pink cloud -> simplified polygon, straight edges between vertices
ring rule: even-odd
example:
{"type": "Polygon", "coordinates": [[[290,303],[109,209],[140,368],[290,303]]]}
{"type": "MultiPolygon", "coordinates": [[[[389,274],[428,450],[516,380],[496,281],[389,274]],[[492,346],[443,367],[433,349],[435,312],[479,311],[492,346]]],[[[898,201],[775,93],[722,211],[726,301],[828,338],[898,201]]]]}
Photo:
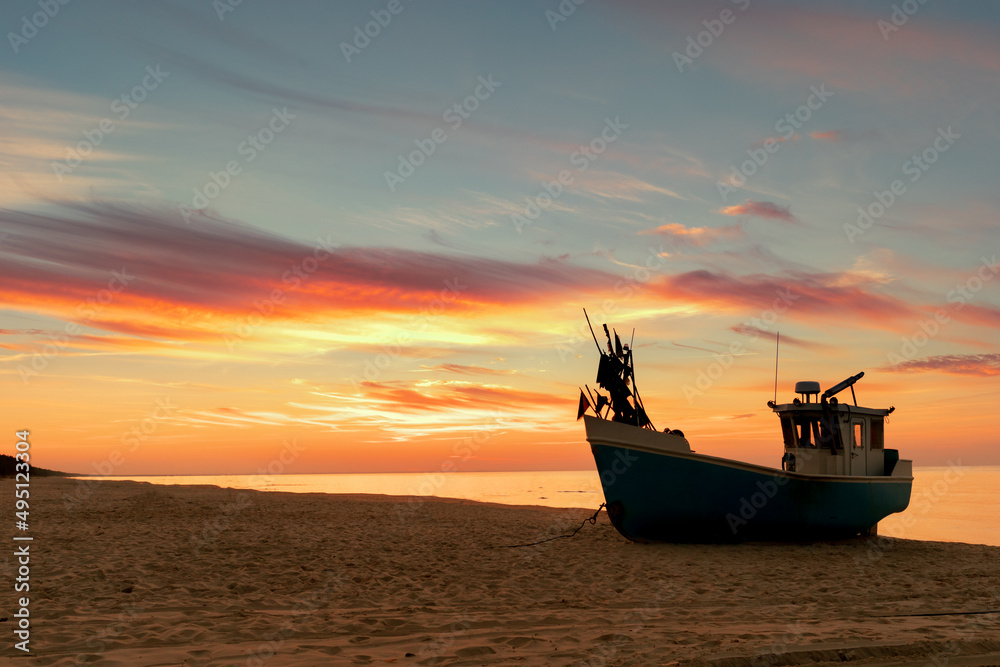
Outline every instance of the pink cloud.
{"type": "Polygon", "coordinates": [[[176,211],[81,203],[47,214],[0,210],[0,220],[10,236],[0,249],[0,304],[20,310],[49,313],[70,320],[84,320],[91,326],[133,335],[191,340],[218,337],[217,317],[238,317],[270,299],[279,304],[283,318],[304,319],[325,315],[371,312],[419,312],[445,300],[455,311],[472,311],[498,305],[528,305],[563,299],[572,292],[588,293],[616,279],[614,275],[551,258],[526,263],[455,253],[420,252],[389,247],[338,247],[332,235],[320,243],[305,243],[242,224],[199,215],[188,225],[176,211]]]}
{"type": "Polygon", "coordinates": [[[826,326],[833,322],[863,322],[865,326],[893,331],[904,330],[923,313],[912,305],[898,298],[868,290],[865,286],[857,284],[842,284],[841,274],[827,274],[798,272],[784,277],[765,275],[733,275],[728,273],[698,270],[666,277],[653,287],[666,299],[677,302],[694,304],[712,310],[755,312],[768,312],[776,308],[782,309],[785,317],[826,326]]]}
{"type": "Polygon", "coordinates": [[[789,222],[798,222],[796,218],[791,214],[788,207],[782,207],[770,202],[755,201],[747,199],[743,204],[723,208],[719,212],[725,215],[732,216],[741,216],[746,215],[789,222]]]}
{"type": "MultiPolygon", "coordinates": [[[[992,82],[1000,72],[1000,45],[987,25],[943,21],[928,14],[884,35],[878,21],[888,22],[892,9],[884,7],[863,11],[831,10],[795,5],[772,7],[752,5],[745,12],[737,11],[735,25],[698,59],[697,65],[711,64],[740,77],[783,84],[798,82],[808,85],[823,81],[831,91],[878,91],[899,97],[942,93],[961,81],[992,82]]],[[[684,44],[685,32],[702,30],[700,22],[707,17],[703,2],[654,3],[647,0],[622,0],[613,4],[618,11],[625,7],[640,18],[632,24],[641,37],[670,54],[684,44]]]]}
{"type": "Polygon", "coordinates": [[[1000,353],[991,353],[989,354],[967,355],[939,355],[907,361],[899,364],[887,366],[885,370],[892,372],[936,372],[955,375],[990,376],[1000,376],[1000,353]]]}
{"type": "Polygon", "coordinates": [[[957,306],[952,309],[952,315],[957,320],[978,326],[982,326],[1000,328],[1000,309],[992,306],[982,306],[969,303],[964,303],[957,306]]]}

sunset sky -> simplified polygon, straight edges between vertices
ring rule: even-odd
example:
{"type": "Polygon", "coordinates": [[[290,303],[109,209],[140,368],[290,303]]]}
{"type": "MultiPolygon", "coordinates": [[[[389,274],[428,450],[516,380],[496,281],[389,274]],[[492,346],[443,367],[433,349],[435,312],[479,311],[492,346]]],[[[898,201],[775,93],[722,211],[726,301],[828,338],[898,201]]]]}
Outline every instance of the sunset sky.
{"type": "Polygon", "coordinates": [[[994,3],[820,3],[599,1],[482,2],[190,0],[152,3],[10,0],[0,8],[0,368],[5,429],[31,429],[33,464],[63,470],[117,474],[252,473],[280,459],[284,472],[587,469],[594,465],[576,411],[579,386],[595,386],[597,354],[582,312],[635,340],[637,382],[655,426],[683,429],[695,451],[780,466],[779,422],[765,405],[774,392],[775,333],[781,331],[778,400],[791,400],[795,380],[818,380],[824,388],[863,370],[857,393],[861,405],[895,407],[886,440],[919,465],[1000,463],[996,414],[1000,390],[1000,188],[1000,11],[994,3]]]}

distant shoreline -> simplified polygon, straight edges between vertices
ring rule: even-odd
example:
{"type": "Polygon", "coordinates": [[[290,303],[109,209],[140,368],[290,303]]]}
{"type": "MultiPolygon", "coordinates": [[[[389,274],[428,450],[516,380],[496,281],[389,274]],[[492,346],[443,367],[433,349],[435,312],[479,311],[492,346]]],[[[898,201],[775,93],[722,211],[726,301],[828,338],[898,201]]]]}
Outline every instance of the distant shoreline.
{"type": "MultiPolygon", "coordinates": [[[[571,473],[594,472],[592,466],[578,469],[506,470],[481,471],[453,470],[443,471],[439,469],[408,471],[391,471],[387,472],[375,471],[351,472],[294,472],[266,473],[266,476],[279,476],[284,477],[314,475],[424,475],[428,474],[457,475],[529,474],[571,473]]],[[[151,477],[247,477],[258,476],[262,474],[253,472],[239,473],[228,473],[139,473],[127,475],[99,475],[95,473],[59,473],[60,475],[85,478],[107,478],[115,480],[151,477]]],[[[961,464],[968,468],[995,468],[1000,470],[1000,463],[986,463],[982,464],[961,464]]],[[[923,470],[949,468],[948,463],[938,465],[914,465],[914,469],[923,470]]]]}
{"type": "MultiPolygon", "coordinates": [[[[16,467],[18,461],[10,455],[0,454],[0,478],[14,477],[18,471],[16,467]]],[[[31,466],[30,471],[31,474],[39,477],[72,477],[79,476],[74,473],[69,473],[41,468],[31,466]]]]}

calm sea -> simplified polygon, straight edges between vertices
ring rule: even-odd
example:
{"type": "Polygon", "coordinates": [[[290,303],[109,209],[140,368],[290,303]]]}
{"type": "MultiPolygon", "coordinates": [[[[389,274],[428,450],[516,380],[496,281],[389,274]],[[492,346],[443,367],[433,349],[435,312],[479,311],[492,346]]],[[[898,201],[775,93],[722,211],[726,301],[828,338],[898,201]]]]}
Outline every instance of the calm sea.
{"type": "MultiPolygon", "coordinates": [[[[157,484],[206,484],[232,488],[305,493],[366,493],[371,494],[440,496],[506,504],[595,509],[604,501],[597,471],[541,471],[537,472],[342,474],[318,474],[278,475],[106,477],[99,479],[144,481],[157,484]]],[[[1000,466],[964,466],[960,467],[915,467],[911,501],[906,512],[889,517],[879,524],[879,534],[910,539],[973,543],[1000,546],[1000,466]]]]}

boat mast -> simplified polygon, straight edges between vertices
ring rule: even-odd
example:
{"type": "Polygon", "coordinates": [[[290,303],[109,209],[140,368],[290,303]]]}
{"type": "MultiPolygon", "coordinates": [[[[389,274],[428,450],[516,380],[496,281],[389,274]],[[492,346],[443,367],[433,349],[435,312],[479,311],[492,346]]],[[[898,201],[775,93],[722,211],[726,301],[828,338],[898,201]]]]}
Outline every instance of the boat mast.
{"type": "MultiPolygon", "coordinates": [[[[649,417],[638,391],[635,379],[634,368],[634,352],[630,343],[629,350],[630,375],[632,379],[632,388],[636,403],[641,410],[641,414],[645,416],[645,424],[636,424],[643,428],[647,427],[652,430],[656,430],[649,417]]],[[[637,409],[637,420],[638,422],[639,412],[637,409]]],[[[633,330],[633,341],[634,339],[634,328],[633,330]]]]}
{"type": "Polygon", "coordinates": [[[600,346],[597,340],[596,335],[593,330],[590,320],[585,308],[583,310],[589,327],[596,346],[601,354],[603,355],[603,351],[600,346]]]}
{"type": "Polygon", "coordinates": [[[776,404],[776,395],[778,375],[778,355],[780,340],[780,332],[776,332],[776,352],[775,371],[774,394],[774,401],[776,404]]]}

